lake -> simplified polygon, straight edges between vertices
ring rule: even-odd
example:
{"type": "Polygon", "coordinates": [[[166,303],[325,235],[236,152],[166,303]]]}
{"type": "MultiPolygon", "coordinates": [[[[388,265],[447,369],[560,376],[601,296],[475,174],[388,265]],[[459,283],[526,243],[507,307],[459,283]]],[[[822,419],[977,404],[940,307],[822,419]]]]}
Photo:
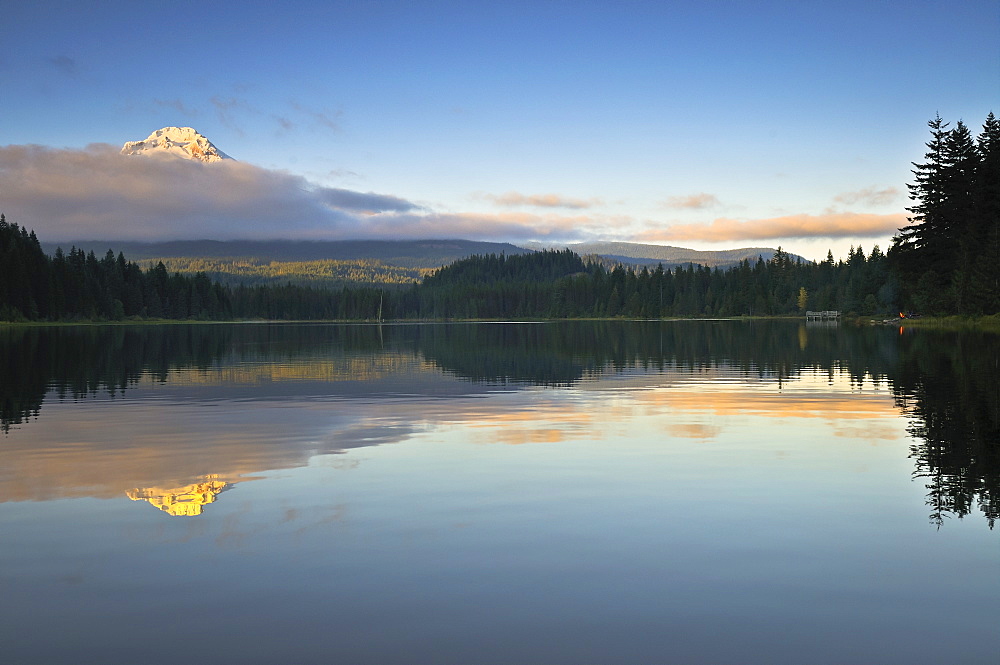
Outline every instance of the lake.
{"type": "Polygon", "coordinates": [[[373,663],[841,664],[998,663],[1000,582],[1000,397],[998,336],[889,327],[858,328],[784,321],[672,321],[367,325],[229,324],[0,328],[0,661],[7,663],[373,663]]]}

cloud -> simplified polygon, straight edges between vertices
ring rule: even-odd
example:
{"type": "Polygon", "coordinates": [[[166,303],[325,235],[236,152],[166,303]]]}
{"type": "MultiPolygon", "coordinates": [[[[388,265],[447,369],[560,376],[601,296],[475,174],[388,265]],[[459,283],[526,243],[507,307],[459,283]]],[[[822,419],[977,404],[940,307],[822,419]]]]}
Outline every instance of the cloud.
{"type": "Polygon", "coordinates": [[[500,239],[515,241],[550,239],[562,241],[581,239],[604,228],[603,220],[582,216],[538,215],[523,213],[493,214],[463,213],[430,213],[422,215],[386,215],[367,218],[365,227],[368,232],[380,237],[417,239],[424,238],[455,238],[496,241],[500,239]]]}
{"type": "Polygon", "coordinates": [[[317,188],[314,192],[326,205],[336,208],[366,214],[372,214],[384,212],[407,212],[419,209],[416,205],[404,199],[387,195],[376,194],[372,192],[364,193],[338,188],[317,188]]]}
{"type": "Polygon", "coordinates": [[[172,109],[186,116],[194,117],[198,115],[197,111],[188,107],[179,99],[166,100],[158,99],[154,99],[153,102],[156,106],[172,109]]]}
{"type": "MultiPolygon", "coordinates": [[[[719,218],[707,224],[682,224],[637,230],[638,220],[590,213],[565,214],[544,208],[571,208],[572,200],[548,194],[528,195],[510,193],[490,199],[534,205],[542,210],[489,213],[437,212],[398,196],[316,185],[305,177],[230,160],[207,164],[160,155],[122,156],[116,146],[97,143],[79,151],[29,145],[0,146],[0,209],[10,221],[32,229],[45,241],[208,239],[314,239],[383,238],[390,239],[457,238],[489,240],[568,242],[606,236],[612,229],[639,242],[703,241],[714,242],[754,239],[854,238],[888,236],[907,223],[904,214],[868,214],[829,211],[816,215],[803,214],[752,220],[719,218]]],[[[578,209],[595,203],[576,202],[578,209]]]]}
{"type": "Polygon", "coordinates": [[[296,124],[289,119],[283,116],[272,114],[271,118],[278,123],[282,130],[286,131],[290,131],[296,128],[296,124]]]}
{"type": "Polygon", "coordinates": [[[294,110],[310,118],[314,124],[321,126],[334,131],[340,131],[340,126],[338,120],[342,112],[338,111],[332,111],[326,110],[320,111],[309,108],[297,102],[292,101],[290,105],[294,110]]]}
{"type": "Polygon", "coordinates": [[[877,189],[874,187],[869,187],[857,191],[841,193],[833,198],[837,202],[846,205],[881,206],[891,204],[897,201],[901,198],[902,193],[900,189],[896,187],[889,187],[882,189],[877,189]]]}
{"type": "Polygon", "coordinates": [[[893,234],[908,222],[904,214],[866,214],[845,212],[816,215],[802,214],[755,220],[742,221],[724,218],[719,218],[708,224],[682,224],[638,233],[638,239],[643,242],[686,241],[723,242],[749,239],[878,237],[893,234]]]}
{"type": "Polygon", "coordinates": [[[663,203],[664,207],[675,209],[684,209],[701,210],[719,206],[720,202],[716,196],[708,193],[697,193],[691,195],[670,197],[663,203]]]}
{"type": "Polygon", "coordinates": [[[253,107],[244,99],[233,97],[223,97],[216,95],[209,99],[210,104],[214,107],[220,122],[240,134],[244,134],[244,130],[237,123],[236,117],[239,112],[245,112],[254,115],[261,115],[261,111],[253,107]]]}
{"type": "Polygon", "coordinates": [[[324,176],[328,178],[362,178],[360,173],[346,169],[333,169],[326,172],[324,176]]]}
{"type": "Polygon", "coordinates": [[[527,195],[512,191],[500,195],[484,194],[480,197],[502,207],[517,207],[526,206],[548,208],[586,209],[601,204],[601,199],[576,199],[568,198],[555,194],[539,194],[527,195]]]}
{"type": "Polygon", "coordinates": [[[0,209],[9,219],[34,230],[45,240],[123,239],[138,240],[193,238],[232,239],[372,237],[409,223],[430,229],[432,223],[413,214],[423,209],[399,197],[316,186],[303,177],[231,160],[208,164],[165,156],[122,156],[117,147],[97,143],[82,150],[67,150],[29,145],[0,147],[0,209]],[[381,214],[391,220],[378,219],[381,214]]]}
{"type": "Polygon", "coordinates": [[[232,160],[206,164],[162,155],[122,156],[115,145],[93,144],[79,151],[30,145],[0,146],[0,208],[10,221],[32,229],[45,241],[60,242],[86,240],[246,239],[447,238],[528,240],[537,239],[572,240],[604,231],[616,221],[588,216],[513,212],[497,214],[441,213],[431,211],[401,197],[314,185],[304,177],[232,160]]]}
{"type": "MultiPolygon", "coordinates": [[[[295,112],[289,116],[276,113],[267,113],[243,98],[234,96],[213,95],[208,101],[222,124],[241,134],[246,134],[239,118],[254,117],[265,117],[275,122],[280,132],[290,132],[304,126],[310,128],[321,127],[335,131],[341,130],[337,121],[340,111],[315,110],[293,101],[288,106],[295,112]]],[[[182,112],[189,111],[178,101],[166,102],[154,100],[157,104],[174,108],[182,112]]],[[[190,112],[191,116],[195,114],[194,110],[190,112]]]]}
{"type": "Polygon", "coordinates": [[[46,59],[47,63],[63,74],[69,77],[76,77],[78,73],[78,68],[75,60],[65,55],[60,54],[60,55],[46,59]]]}

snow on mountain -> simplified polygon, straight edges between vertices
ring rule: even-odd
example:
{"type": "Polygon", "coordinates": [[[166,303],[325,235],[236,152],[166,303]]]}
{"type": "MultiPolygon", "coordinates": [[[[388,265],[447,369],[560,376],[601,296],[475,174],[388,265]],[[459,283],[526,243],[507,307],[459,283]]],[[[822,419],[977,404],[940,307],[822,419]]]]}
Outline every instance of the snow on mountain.
{"type": "Polygon", "coordinates": [[[129,155],[152,154],[167,154],[187,159],[191,159],[206,162],[214,162],[233,158],[220,151],[210,140],[190,127],[165,127],[155,131],[144,140],[125,142],[120,154],[129,155]]]}

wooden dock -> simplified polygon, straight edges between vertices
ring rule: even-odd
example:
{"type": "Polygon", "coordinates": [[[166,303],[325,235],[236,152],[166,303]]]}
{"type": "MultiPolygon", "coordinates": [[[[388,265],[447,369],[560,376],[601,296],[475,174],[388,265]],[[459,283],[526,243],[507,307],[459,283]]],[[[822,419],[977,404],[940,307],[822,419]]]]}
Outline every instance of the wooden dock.
{"type": "Polygon", "coordinates": [[[840,312],[835,310],[829,310],[825,311],[806,311],[806,317],[807,321],[812,320],[819,320],[823,321],[828,320],[839,320],[840,316],[840,312]]]}

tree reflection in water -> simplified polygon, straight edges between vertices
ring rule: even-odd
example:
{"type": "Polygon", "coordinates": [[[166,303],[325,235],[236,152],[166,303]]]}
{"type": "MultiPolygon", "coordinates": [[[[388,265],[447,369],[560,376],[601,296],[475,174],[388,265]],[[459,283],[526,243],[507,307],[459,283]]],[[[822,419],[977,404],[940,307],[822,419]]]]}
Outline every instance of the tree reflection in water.
{"type": "Polygon", "coordinates": [[[928,491],[927,502],[931,509],[930,519],[939,525],[948,516],[964,517],[977,509],[984,513],[991,529],[1000,513],[1000,381],[997,377],[999,349],[996,336],[981,333],[923,333],[903,336],[900,341],[901,361],[896,371],[890,378],[898,405],[912,420],[908,430],[914,440],[910,455],[915,461],[914,476],[925,479],[928,491]]]}
{"type": "Polygon", "coordinates": [[[101,393],[122,394],[144,377],[166,382],[171,369],[205,369],[249,361],[277,363],[309,357],[328,359],[404,354],[427,362],[444,372],[468,381],[511,386],[570,386],[589,377],[625,372],[660,372],[670,368],[694,370],[722,367],[737,370],[748,377],[794,380],[803,372],[848,373],[858,384],[867,378],[888,383],[902,413],[909,418],[916,477],[926,481],[931,520],[939,525],[949,516],[961,517],[980,510],[992,529],[1000,510],[1000,345],[996,335],[978,332],[949,332],[887,328],[807,327],[793,322],[690,321],[661,322],[600,321],[533,324],[327,325],[200,325],[21,328],[0,329],[0,427],[5,432],[39,417],[45,399],[79,399],[101,393]]]}

